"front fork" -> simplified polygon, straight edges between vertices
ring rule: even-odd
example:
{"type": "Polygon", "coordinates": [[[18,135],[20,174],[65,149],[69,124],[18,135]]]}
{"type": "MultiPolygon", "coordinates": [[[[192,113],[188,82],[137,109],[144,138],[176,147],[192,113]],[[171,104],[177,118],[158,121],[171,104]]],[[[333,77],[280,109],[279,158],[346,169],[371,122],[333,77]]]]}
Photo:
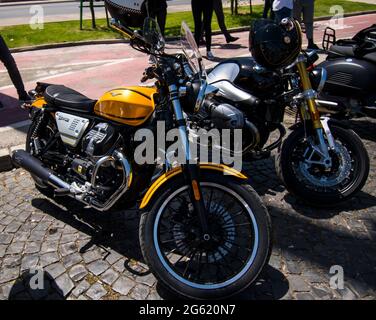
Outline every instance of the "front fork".
{"type": "Polygon", "coordinates": [[[185,153],[185,164],[182,165],[183,172],[186,180],[190,188],[190,196],[195,212],[197,212],[202,229],[202,236],[203,240],[209,240],[210,236],[208,232],[208,227],[207,216],[205,206],[203,199],[200,185],[199,180],[199,166],[196,164],[191,164],[191,155],[190,151],[189,140],[186,123],[180,103],[178,90],[177,86],[173,84],[174,85],[169,85],[169,91],[173,109],[178,127],[179,133],[179,137],[183,145],[183,149],[185,153]]]}
{"type": "Polygon", "coordinates": [[[320,117],[320,114],[316,104],[316,93],[312,86],[307,69],[305,61],[305,57],[302,55],[298,57],[297,67],[300,76],[303,89],[303,93],[306,103],[308,110],[308,116],[304,104],[301,108],[301,112],[303,120],[310,119],[317,136],[319,144],[318,143],[319,151],[323,159],[323,163],[326,168],[330,168],[332,164],[332,161],[329,153],[328,144],[330,149],[335,150],[335,146],[334,139],[331,133],[328,123],[329,118],[325,117],[320,117]],[[328,142],[327,144],[325,140],[324,135],[326,136],[328,142]]]}

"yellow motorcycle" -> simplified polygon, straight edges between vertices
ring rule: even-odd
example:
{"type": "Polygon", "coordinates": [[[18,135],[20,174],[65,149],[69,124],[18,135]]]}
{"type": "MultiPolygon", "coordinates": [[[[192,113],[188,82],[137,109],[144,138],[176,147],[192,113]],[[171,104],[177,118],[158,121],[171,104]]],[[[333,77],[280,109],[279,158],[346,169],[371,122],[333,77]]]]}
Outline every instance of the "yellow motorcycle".
{"type": "Polygon", "coordinates": [[[189,28],[183,24],[183,34],[192,54],[165,54],[164,41],[154,20],[146,18],[143,32],[137,32],[117,22],[112,23],[113,28],[130,38],[130,46],[152,56],[155,63],[145,71],[144,78],[156,78],[155,86],[150,87],[134,86],[114,89],[106,93],[96,101],[62,85],[39,83],[33,93],[34,101],[29,108],[32,124],[27,136],[26,151],[16,151],[13,155],[13,162],[31,174],[39,190],[49,196],[68,196],[100,211],[107,211],[116,206],[126,209],[137,204],[141,212],[139,235],[143,256],[156,278],[177,293],[187,297],[202,299],[225,298],[243,290],[254,282],[268,261],[271,248],[271,223],[269,215],[261,200],[250,185],[246,176],[237,170],[221,164],[193,162],[184,112],[185,107],[191,110],[199,108],[209,91],[200,55],[189,28]],[[139,164],[137,149],[145,142],[136,139],[140,129],[158,135],[157,122],[161,122],[169,129],[177,129],[185,160],[177,165],[157,166],[157,151],[152,163],[139,164]],[[194,76],[199,80],[200,86],[194,86],[188,81],[194,76]],[[196,73],[194,65],[200,66],[196,73]]]}

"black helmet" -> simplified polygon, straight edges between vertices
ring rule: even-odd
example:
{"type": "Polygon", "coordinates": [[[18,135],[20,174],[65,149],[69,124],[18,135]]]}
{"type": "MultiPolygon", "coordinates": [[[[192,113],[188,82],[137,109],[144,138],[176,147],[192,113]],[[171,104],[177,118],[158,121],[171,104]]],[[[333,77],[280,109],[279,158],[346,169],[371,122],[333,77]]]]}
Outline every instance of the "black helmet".
{"type": "Polygon", "coordinates": [[[124,26],[134,28],[139,28],[143,26],[143,22],[147,15],[146,4],[147,0],[104,0],[106,7],[113,18],[118,21],[124,26]]]}
{"type": "Polygon", "coordinates": [[[297,57],[301,49],[302,42],[301,29],[299,24],[296,20],[285,18],[280,24],[268,19],[255,20],[251,26],[249,42],[251,53],[257,63],[265,67],[274,69],[286,66],[292,63],[297,57]]]}

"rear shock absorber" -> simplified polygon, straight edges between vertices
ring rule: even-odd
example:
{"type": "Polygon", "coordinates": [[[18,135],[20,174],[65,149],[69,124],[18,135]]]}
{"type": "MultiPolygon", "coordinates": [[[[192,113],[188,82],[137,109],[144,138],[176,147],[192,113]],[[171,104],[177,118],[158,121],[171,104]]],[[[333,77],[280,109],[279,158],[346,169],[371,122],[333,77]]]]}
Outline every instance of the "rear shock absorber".
{"type": "Polygon", "coordinates": [[[31,135],[30,144],[31,142],[31,153],[36,156],[40,154],[42,147],[40,140],[38,136],[39,131],[43,123],[46,116],[43,108],[38,113],[33,119],[34,120],[35,118],[35,126],[31,135]]]}

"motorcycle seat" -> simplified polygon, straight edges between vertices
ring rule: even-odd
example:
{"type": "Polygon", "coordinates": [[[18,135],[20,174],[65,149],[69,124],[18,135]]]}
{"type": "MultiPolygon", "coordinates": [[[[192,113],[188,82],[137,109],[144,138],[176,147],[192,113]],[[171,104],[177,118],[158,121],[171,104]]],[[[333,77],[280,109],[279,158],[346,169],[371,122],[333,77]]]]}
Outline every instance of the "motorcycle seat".
{"type": "Polygon", "coordinates": [[[376,52],[367,53],[360,57],[358,57],[355,51],[356,46],[354,45],[333,45],[330,49],[331,52],[346,57],[354,57],[359,58],[370,61],[371,62],[376,63],[376,52]]]}
{"type": "Polygon", "coordinates": [[[92,113],[96,100],[93,100],[78,92],[72,89],[62,85],[49,85],[46,89],[44,93],[44,97],[46,102],[59,109],[69,111],[74,111],[82,113],[92,113]]]}

